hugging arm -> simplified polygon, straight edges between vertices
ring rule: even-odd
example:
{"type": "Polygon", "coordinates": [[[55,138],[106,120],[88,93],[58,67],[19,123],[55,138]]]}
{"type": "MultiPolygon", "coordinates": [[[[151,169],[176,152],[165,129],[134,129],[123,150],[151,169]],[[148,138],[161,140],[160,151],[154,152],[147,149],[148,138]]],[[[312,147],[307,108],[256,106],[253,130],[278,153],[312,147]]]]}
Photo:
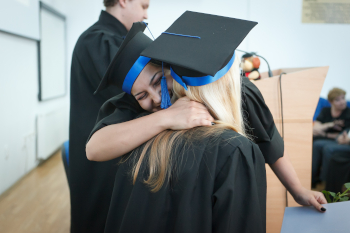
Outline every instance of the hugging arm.
{"type": "MultiPolygon", "coordinates": [[[[147,115],[136,119],[131,115],[118,122],[108,123],[108,116],[105,118],[107,122],[104,127],[102,127],[93,133],[86,146],[86,154],[88,159],[94,161],[107,161],[121,156],[129,152],[138,147],[166,129],[171,129],[176,130],[187,129],[199,126],[211,126],[211,124],[214,120],[209,113],[206,107],[201,104],[194,101],[190,101],[187,97],[184,97],[175,102],[170,108],[147,115]]],[[[117,117],[125,115],[120,109],[116,109],[113,114],[117,117]]]]}

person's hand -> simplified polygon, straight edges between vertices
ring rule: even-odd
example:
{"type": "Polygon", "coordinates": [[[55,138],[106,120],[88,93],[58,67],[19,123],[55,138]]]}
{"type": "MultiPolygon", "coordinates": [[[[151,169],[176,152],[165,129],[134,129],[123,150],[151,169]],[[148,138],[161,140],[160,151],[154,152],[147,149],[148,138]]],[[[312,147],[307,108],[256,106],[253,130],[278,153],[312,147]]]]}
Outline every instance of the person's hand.
{"type": "Polygon", "coordinates": [[[326,134],[325,133],[322,129],[319,128],[315,128],[314,126],[313,131],[313,136],[321,136],[325,137],[326,134]]]}
{"type": "Polygon", "coordinates": [[[335,120],[334,123],[336,125],[338,125],[342,127],[344,126],[344,120],[340,120],[342,119],[338,120],[335,120]]]}
{"type": "Polygon", "coordinates": [[[326,137],[332,139],[336,139],[339,135],[340,134],[336,132],[334,133],[328,133],[327,132],[326,137]]]}
{"type": "Polygon", "coordinates": [[[172,106],[165,110],[161,111],[167,121],[167,125],[168,129],[177,130],[189,129],[194,127],[201,126],[211,126],[214,119],[209,113],[207,108],[202,104],[195,101],[191,101],[188,97],[182,97],[175,102],[172,106]]]}
{"type": "Polygon", "coordinates": [[[350,144],[350,138],[348,136],[347,132],[345,131],[342,133],[341,133],[337,139],[338,144],[343,145],[345,145],[350,144]]]}
{"type": "Polygon", "coordinates": [[[334,122],[327,122],[329,123],[325,123],[322,125],[326,126],[326,130],[330,128],[332,128],[336,125],[335,124],[334,122]]]}
{"type": "Polygon", "coordinates": [[[310,190],[306,189],[307,188],[303,188],[295,194],[293,195],[296,202],[301,205],[306,206],[314,206],[317,210],[321,212],[325,212],[327,210],[320,204],[327,204],[326,198],[324,197],[323,193],[310,190]]]}
{"type": "Polygon", "coordinates": [[[334,124],[332,128],[336,130],[341,131],[343,126],[344,126],[344,120],[336,120],[333,122],[334,124]]]}

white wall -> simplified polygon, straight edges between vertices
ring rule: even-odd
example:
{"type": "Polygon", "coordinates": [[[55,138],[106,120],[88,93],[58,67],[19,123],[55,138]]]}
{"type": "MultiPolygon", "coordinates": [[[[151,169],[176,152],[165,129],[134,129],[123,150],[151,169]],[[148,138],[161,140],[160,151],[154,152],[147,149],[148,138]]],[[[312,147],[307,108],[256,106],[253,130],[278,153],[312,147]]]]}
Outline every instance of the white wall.
{"type": "MultiPolygon", "coordinates": [[[[157,37],[163,32],[183,13],[187,10],[206,13],[214,14],[218,14],[223,16],[241,18],[246,19],[248,14],[247,10],[248,8],[248,2],[241,1],[237,0],[218,0],[214,1],[206,0],[176,0],[178,1],[170,0],[150,0],[150,7],[148,13],[148,20],[145,21],[149,23],[149,27],[155,37],[157,37]]],[[[239,48],[246,49],[247,47],[247,41],[244,41],[239,48]]],[[[146,34],[152,38],[147,29],[146,30],[146,34]]]]}
{"type": "MultiPolygon", "coordinates": [[[[321,97],[326,97],[329,90],[336,86],[344,89],[348,92],[347,99],[350,100],[350,76],[346,71],[348,65],[350,50],[350,24],[301,24],[302,0],[295,1],[279,0],[259,1],[261,0],[250,0],[249,16],[251,20],[257,21],[259,23],[248,38],[249,42],[249,49],[258,52],[268,60],[272,69],[280,68],[295,67],[330,66],[328,74],[321,93],[321,97]]],[[[264,63],[261,70],[268,70],[264,63]]]]}
{"type": "MultiPolygon", "coordinates": [[[[38,57],[37,42],[32,40],[0,32],[0,79],[2,84],[0,86],[0,105],[1,109],[0,120],[2,123],[0,134],[0,194],[6,190],[36,166],[38,162],[36,159],[36,116],[42,114],[59,109],[65,109],[65,115],[66,119],[61,120],[68,122],[69,106],[69,99],[70,69],[71,57],[74,46],[80,34],[97,20],[100,12],[103,7],[102,1],[64,0],[44,0],[45,3],[66,15],[67,31],[67,92],[66,96],[42,102],[38,102],[38,57]]],[[[66,124],[66,137],[68,140],[68,123],[66,124]]]]}

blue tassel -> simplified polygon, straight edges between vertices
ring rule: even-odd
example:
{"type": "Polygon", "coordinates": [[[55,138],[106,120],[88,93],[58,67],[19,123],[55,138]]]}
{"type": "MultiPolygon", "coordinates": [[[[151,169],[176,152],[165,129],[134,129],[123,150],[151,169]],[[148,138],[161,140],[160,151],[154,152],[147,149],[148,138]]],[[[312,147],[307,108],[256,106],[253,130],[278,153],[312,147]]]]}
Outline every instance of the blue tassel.
{"type": "Polygon", "coordinates": [[[161,107],[162,109],[166,109],[172,105],[171,103],[170,96],[168,90],[166,79],[163,75],[161,82],[161,94],[162,92],[161,101],[161,107]]]}

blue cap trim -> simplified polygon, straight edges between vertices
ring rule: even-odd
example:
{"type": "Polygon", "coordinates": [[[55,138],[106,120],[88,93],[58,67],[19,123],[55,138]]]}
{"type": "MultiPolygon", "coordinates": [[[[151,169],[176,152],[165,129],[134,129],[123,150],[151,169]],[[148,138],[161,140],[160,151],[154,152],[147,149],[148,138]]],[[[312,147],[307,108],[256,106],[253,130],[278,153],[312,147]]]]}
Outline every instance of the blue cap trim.
{"type": "Polygon", "coordinates": [[[131,94],[131,90],[134,83],[137,78],[141,72],[151,59],[151,58],[140,56],[133,65],[126,76],[123,83],[122,90],[127,93],[130,94],[131,94]]]}
{"type": "Polygon", "coordinates": [[[164,32],[161,34],[165,34],[172,35],[185,37],[194,38],[201,39],[201,37],[197,36],[186,35],[173,33],[168,32],[164,32]]]}
{"type": "Polygon", "coordinates": [[[201,86],[206,85],[210,83],[212,83],[216,81],[222,77],[228,72],[232,65],[235,59],[235,53],[234,53],[231,59],[227,64],[227,65],[220,70],[213,76],[207,75],[208,76],[196,77],[191,77],[183,76],[181,77],[175,73],[171,66],[170,68],[172,77],[182,86],[187,90],[187,85],[192,86],[201,86]]]}

